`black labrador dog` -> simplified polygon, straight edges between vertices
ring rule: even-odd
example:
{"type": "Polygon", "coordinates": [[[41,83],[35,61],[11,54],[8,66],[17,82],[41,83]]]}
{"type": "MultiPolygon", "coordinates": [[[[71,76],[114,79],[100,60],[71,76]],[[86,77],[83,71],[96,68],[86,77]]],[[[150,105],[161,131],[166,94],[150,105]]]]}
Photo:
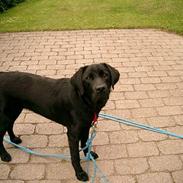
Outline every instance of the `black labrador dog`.
{"type": "MultiPolygon", "coordinates": [[[[0,72],[0,154],[1,160],[7,162],[11,161],[11,156],[5,149],[3,145],[3,138],[6,132],[8,132],[11,141],[17,144],[21,143],[21,139],[14,134],[13,129],[13,125],[23,108],[28,109],[43,116],[67,127],[67,132],[72,162],[77,178],[82,181],[86,181],[89,179],[87,173],[82,168],[80,164],[79,147],[79,141],[81,141],[81,147],[85,147],[92,121],[95,115],[98,115],[101,109],[106,103],[109,97],[110,92],[119,79],[120,74],[116,69],[107,64],[103,63],[101,64],[94,64],[80,68],[71,78],[53,79],[32,74],[20,72],[0,72]]],[[[91,154],[95,159],[99,156],[95,153],[91,151],[91,154]]],[[[85,149],[83,154],[87,155],[88,149],[85,149]]]]}

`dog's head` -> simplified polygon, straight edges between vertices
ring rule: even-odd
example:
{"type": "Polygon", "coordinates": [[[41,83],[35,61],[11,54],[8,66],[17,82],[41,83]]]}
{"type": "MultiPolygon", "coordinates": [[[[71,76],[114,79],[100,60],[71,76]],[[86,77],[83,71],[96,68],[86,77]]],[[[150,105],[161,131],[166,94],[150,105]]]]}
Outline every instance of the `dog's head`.
{"type": "Polygon", "coordinates": [[[108,100],[111,89],[111,87],[114,88],[114,86],[117,82],[119,79],[120,74],[119,73],[116,69],[109,65],[104,63],[100,64],[95,64],[87,66],[82,67],[72,76],[71,80],[71,84],[73,85],[80,95],[86,97],[90,102],[96,106],[97,105],[104,106],[107,101],[108,100]]]}

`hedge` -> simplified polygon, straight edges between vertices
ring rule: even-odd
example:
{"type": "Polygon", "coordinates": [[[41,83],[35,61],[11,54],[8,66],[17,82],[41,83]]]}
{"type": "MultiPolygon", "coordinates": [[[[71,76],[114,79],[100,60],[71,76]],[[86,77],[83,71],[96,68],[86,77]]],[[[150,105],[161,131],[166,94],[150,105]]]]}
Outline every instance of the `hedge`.
{"type": "Polygon", "coordinates": [[[10,8],[14,6],[16,6],[16,4],[17,4],[24,1],[25,0],[0,0],[0,12],[3,12],[10,8]]]}

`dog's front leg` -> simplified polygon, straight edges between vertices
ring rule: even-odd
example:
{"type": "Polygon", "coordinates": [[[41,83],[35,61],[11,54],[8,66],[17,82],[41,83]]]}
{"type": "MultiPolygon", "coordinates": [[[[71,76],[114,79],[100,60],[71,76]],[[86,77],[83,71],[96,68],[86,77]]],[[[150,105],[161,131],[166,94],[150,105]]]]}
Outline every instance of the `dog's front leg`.
{"type": "Polygon", "coordinates": [[[79,134],[76,134],[73,129],[68,129],[68,132],[67,132],[69,144],[71,156],[72,165],[73,165],[76,175],[77,179],[82,181],[86,181],[90,179],[89,178],[87,174],[82,168],[80,164],[79,147],[79,134]]]}

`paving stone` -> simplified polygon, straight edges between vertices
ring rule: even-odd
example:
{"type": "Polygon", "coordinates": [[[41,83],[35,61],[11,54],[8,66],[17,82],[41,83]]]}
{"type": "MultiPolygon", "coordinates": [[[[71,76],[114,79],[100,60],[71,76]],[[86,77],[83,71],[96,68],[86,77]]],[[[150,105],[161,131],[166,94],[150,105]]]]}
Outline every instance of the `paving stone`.
{"type": "Polygon", "coordinates": [[[103,146],[96,146],[95,149],[101,160],[114,159],[123,158],[121,157],[126,157],[128,156],[127,153],[126,147],[123,145],[107,145],[103,146]]]}
{"type": "Polygon", "coordinates": [[[66,134],[61,134],[59,135],[53,135],[49,136],[49,142],[48,146],[53,147],[68,147],[69,146],[68,143],[68,139],[66,134]]]}
{"type": "Polygon", "coordinates": [[[147,118],[147,122],[152,126],[157,127],[164,127],[175,126],[176,123],[174,119],[172,118],[174,117],[168,116],[156,116],[158,117],[153,117],[147,118]]]}
{"type": "Polygon", "coordinates": [[[98,132],[93,142],[93,145],[102,145],[109,144],[109,138],[107,133],[105,132],[98,132]]]}
{"type": "Polygon", "coordinates": [[[183,144],[182,140],[168,140],[164,141],[158,142],[158,144],[157,144],[160,151],[164,154],[176,154],[183,153],[183,144]]]}
{"type": "Polygon", "coordinates": [[[18,123],[14,125],[14,130],[17,135],[28,135],[33,134],[35,129],[35,125],[29,124],[20,124],[18,123]]]}
{"type": "Polygon", "coordinates": [[[140,105],[143,107],[151,107],[164,106],[163,101],[160,99],[156,99],[158,98],[154,99],[145,99],[139,100],[140,105]]]}
{"type": "Polygon", "coordinates": [[[144,157],[149,156],[158,155],[159,153],[158,149],[155,143],[153,142],[139,142],[141,143],[129,144],[127,146],[128,153],[130,157],[144,157]]]}
{"type": "Polygon", "coordinates": [[[29,113],[27,114],[26,114],[25,118],[25,122],[28,123],[45,123],[51,121],[41,116],[34,113],[29,113]]]}
{"type": "Polygon", "coordinates": [[[142,91],[138,92],[134,91],[136,92],[125,92],[125,98],[128,99],[141,99],[148,98],[147,93],[145,92],[140,92],[142,91]]]}
{"type": "Polygon", "coordinates": [[[148,95],[152,98],[158,98],[165,97],[169,97],[170,94],[168,90],[162,90],[164,91],[160,90],[157,90],[153,91],[148,91],[148,95]]]}
{"type": "Polygon", "coordinates": [[[109,179],[111,183],[135,183],[136,181],[134,180],[136,179],[131,176],[110,176],[109,179]]]}
{"type": "Polygon", "coordinates": [[[120,126],[120,124],[118,123],[113,122],[115,121],[103,119],[99,119],[97,126],[97,131],[107,131],[105,132],[110,131],[117,131],[121,129],[120,126]]]}
{"type": "Polygon", "coordinates": [[[46,177],[49,181],[49,179],[57,180],[64,179],[75,178],[75,173],[73,168],[70,162],[64,162],[60,163],[48,164],[46,170],[46,177]]]}
{"type": "Polygon", "coordinates": [[[109,134],[110,142],[113,144],[119,144],[134,143],[138,141],[139,139],[136,131],[132,131],[128,130],[130,131],[120,131],[112,132],[109,134]]]}
{"type": "Polygon", "coordinates": [[[119,175],[136,174],[140,174],[145,172],[148,168],[148,164],[146,159],[144,158],[135,158],[133,159],[125,159],[115,160],[115,166],[116,170],[119,175]]]}
{"type": "Polygon", "coordinates": [[[157,115],[157,114],[154,108],[137,108],[139,109],[134,109],[130,110],[132,111],[132,114],[134,118],[147,117],[152,117],[157,115]]]}
{"type": "Polygon", "coordinates": [[[119,109],[126,109],[135,108],[139,108],[140,107],[137,101],[135,100],[118,100],[114,103],[116,103],[116,107],[119,109]]]}
{"type": "Polygon", "coordinates": [[[137,176],[138,183],[146,183],[144,182],[153,183],[173,183],[171,176],[169,173],[159,172],[157,173],[148,173],[137,176]]]}
{"type": "MultiPolygon", "coordinates": [[[[176,134],[178,135],[182,135],[183,130],[183,126],[176,126],[174,127],[170,127],[166,128],[166,130],[176,134]]],[[[176,139],[178,138],[174,137],[170,136],[170,139],[176,139]]]]}
{"type": "Polygon", "coordinates": [[[136,91],[144,91],[155,90],[155,86],[152,84],[148,84],[150,83],[146,84],[142,84],[134,85],[136,91]]]}
{"type": "Polygon", "coordinates": [[[174,116],[174,118],[175,120],[178,125],[183,125],[183,115],[177,115],[179,116],[174,116]]]}
{"type": "Polygon", "coordinates": [[[11,179],[15,179],[16,181],[16,179],[25,180],[34,180],[38,179],[39,180],[43,178],[45,173],[45,167],[44,165],[34,164],[26,164],[24,165],[17,165],[13,170],[10,175],[11,179]]]}
{"type": "Polygon", "coordinates": [[[44,124],[38,124],[36,127],[36,133],[39,134],[59,134],[63,133],[63,126],[59,124],[55,123],[48,123],[44,124]]]}
{"type": "Polygon", "coordinates": [[[108,176],[113,175],[115,171],[114,164],[115,163],[111,160],[100,160],[102,161],[97,161],[97,164],[104,173],[105,171],[105,175],[108,176]]]}
{"type": "MultiPolygon", "coordinates": [[[[183,54],[182,50],[183,40],[181,36],[157,30],[147,29],[111,29],[107,30],[88,30],[66,31],[27,32],[13,33],[0,33],[0,70],[5,71],[16,70],[31,73],[36,73],[54,78],[69,77],[82,66],[94,63],[101,63],[105,62],[113,66],[120,71],[120,79],[111,95],[108,104],[103,108],[103,112],[134,120],[146,124],[182,134],[183,118],[183,105],[182,101],[183,93],[183,71],[183,54]]],[[[183,148],[181,139],[177,139],[156,133],[142,130],[126,125],[103,119],[99,119],[97,134],[93,147],[99,155],[97,162],[103,171],[113,183],[132,183],[136,182],[141,183],[174,183],[182,183],[183,157],[183,148]]],[[[79,183],[75,176],[71,163],[55,158],[45,158],[29,155],[5,143],[5,146],[12,156],[12,161],[8,164],[0,161],[0,182],[5,183],[38,183],[79,183]]],[[[41,116],[27,110],[24,110],[16,121],[15,128],[16,134],[22,135],[23,143],[21,144],[43,153],[69,154],[66,131],[60,124],[60,126],[41,116]]],[[[95,182],[99,183],[100,178],[98,176],[95,182]]],[[[86,163],[82,162],[82,166],[86,168],[86,163]]]]}
{"type": "Polygon", "coordinates": [[[183,111],[180,106],[166,106],[162,107],[158,107],[157,110],[160,116],[161,115],[166,115],[164,116],[172,115],[176,115],[183,114],[183,111]]]}
{"type": "Polygon", "coordinates": [[[149,160],[150,167],[152,171],[171,171],[180,170],[182,167],[182,163],[179,157],[174,155],[170,155],[168,156],[164,156],[150,157],[149,160]]]}
{"type": "Polygon", "coordinates": [[[153,132],[144,130],[139,130],[138,133],[139,137],[141,140],[146,142],[147,140],[147,142],[150,141],[158,141],[167,139],[168,137],[165,135],[153,132]]]}
{"type": "Polygon", "coordinates": [[[32,148],[41,147],[46,147],[48,142],[48,140],[47,136],[43,135],[25,135],[21,136],[22,141],[23,141],[22,145],[26,145],[24,146],[32,148]]]}
{"type": "Polygon", "coordinates": [[[0,180],[0,183],[24,183],[24,181],[20,180],[0,180]]]}
{"type": "MultiPolygon", "coordinates": [[[[39,163],[37,164],[44,163],[44,164],[47,163],[58,162],[62,161],[62,159],[51,157],[44,157],[33,155],[31,155],[30,158],[29,162],[32,163],[39,163]]],[[[57,148],[53,147],[49,148],[48,147],[44,148],[35,148],[34,151],[37,152],[45,154],[66,154],[62,148],[57,148]]],[[[68,152],[67,154],[69,154],[68,152]]]]}
{"type": "Polygon", "coordinates": [[[175,183],[182,183],[183,181],[183,170],[179,170],[181,171],[176,171],[172,173],[173,178],[175,183]]]}
{"type": "Polygon", "coordinates": [[[8,163],[11,163],[9,164],[24,163],[28,163],[30,155],[28,153],[24,152],[19,149],[15,148],[9,148],[11,149],[7,149],[7,150],[10,154],[12,157],[12,161],[8,163]]]}
{"type": "Polygon", "coordinates": [[[62,183],[62,181],[58,180],[41,180],[37,181],[36,180],[32,181],[27,181],[27,183],[62,183]]]}
{"type": "Polygon", "coordinates": [[[0,174],[0,180],[3,179],[7,179],[10,171],[10,167],[9,166],[4,164],[0,164],[0,171],[1,169],[0,174]]]}

